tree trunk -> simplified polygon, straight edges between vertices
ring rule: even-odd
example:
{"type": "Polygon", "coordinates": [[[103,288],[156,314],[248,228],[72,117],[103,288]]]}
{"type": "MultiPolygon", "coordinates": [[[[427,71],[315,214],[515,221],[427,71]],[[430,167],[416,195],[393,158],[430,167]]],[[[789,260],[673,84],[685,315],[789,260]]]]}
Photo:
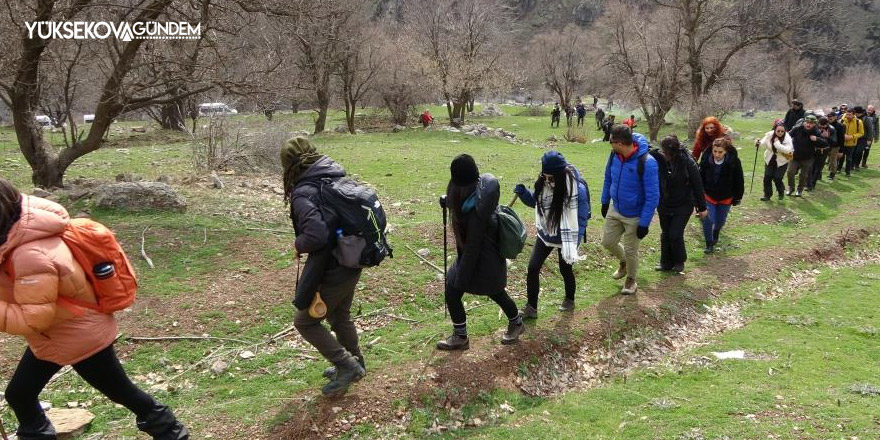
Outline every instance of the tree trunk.
{"type": "Polygon", "coordinates": [[[184,103],[180,99],[173,102],[165,104],[161,107],[161,112],[160,125],[162,129],[181,131],[186,131],[186,127],[183,110],[184,103]]]}
{"type": "Polygon", "coordinates": [[[346,97],[345,101],[345,105],[346,121],[347,127],[350,134],[355,134],[355,130],[354,119],[356,107],[356,101],[349,98],[351,97],[346,97]]]}
{"type": "Polygon", "coordinates": [[[318,116],[315,122],[315,127],[314,134],[324,133],[329,105],[329,98],[327,90],[323,90],[317,90],[317,96],[318,116]]]}

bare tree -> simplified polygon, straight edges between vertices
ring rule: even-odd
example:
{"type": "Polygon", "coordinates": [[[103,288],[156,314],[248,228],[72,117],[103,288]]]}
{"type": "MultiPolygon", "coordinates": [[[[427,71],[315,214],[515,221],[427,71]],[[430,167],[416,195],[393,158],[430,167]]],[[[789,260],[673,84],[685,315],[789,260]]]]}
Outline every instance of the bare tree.
{"type": "Polygon", "coordinates": [[[347,128],[351,134],[355,133],[354,119],[357,103],[363,100],[370,91],[374,82],[386,60],[378,46],[384,42],[381,38],[381,34],[377,31],[366,31],[367,27],[362,23],[355,21],[348,34],[348,40],[341,52],[339,67],[337,73],[341,84],[343,100],[345,107],[347,128]]]}
{"type": "Polygon", "coordinates": [[[477,90],[481,89],[499,71],[503,40],[501,32],[505,9],[497,0],[444,0],[430,1],[410,0],[406,3],[404,15],[410,34],[416,43],[432,62],[432,69],[428,72],[434,77],[447,104],[448,117],[452,126],[462,126],[468,104],[472,102],[477,90]]]}
{"type": "Polygon", "coordinates": [[[774,65],[773,77],[771,83],[775,91],[786,97],[784,102],[791,102],[792,99],[797,98],[804,100],[806,90],[811,86],[813,82],[809,77],[812,67],[812,63],[790,50],[787,50],[774,65]]]}
{"type": "Polygon", "coordinates": [[[627,1],[606,2],[607,13],[597,24],[595,42],[608,50],[605,60],[609,76],[616,78],[621,90],[637,101],[648,123],[650,140],[655,141],[669,111],[686,93],[686,78],[682,73],[685,62],[684,33],[680,21],[666,10],[653,14],[632,13],[637,6],[627,1]]]}
{"type": "Polygon", "coordinates": [[[401,125],[405,125],[410,116],[416,114],[415,105],[435,100],[438,96],[431,92],[437,88],[425,73],[430,67],[431,62],[417,51],[407,50],[401,50],[401,48],[413,47],[414,43],[410,36],[404,33],[394,33],[392,29],[386,29],[386,42],[377,48],[382,52],[381,57],[390,61],[385,63],[377,76],[374,87],[379,103],[388,109],[393,123],[401,125]]]}
{"type": "Polygon", "coordinates": [[[537,75],[540,82],[558,97],[558,102],[562,105],[567,105],[575,94],[581,90],[592,70],[585,46],[588,40],[584,31],[575,25],[570,25],[561,30],[551,30],[533,37],[529,45],[529,53],[531,57],[531,64],[530,69],[537,75]]]}

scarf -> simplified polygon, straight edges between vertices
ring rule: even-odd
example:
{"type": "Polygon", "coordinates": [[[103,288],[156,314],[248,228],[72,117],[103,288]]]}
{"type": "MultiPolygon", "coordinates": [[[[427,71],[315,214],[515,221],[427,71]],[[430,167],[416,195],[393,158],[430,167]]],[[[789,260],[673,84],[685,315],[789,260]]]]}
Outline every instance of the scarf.
{"type": "MultiPolygon", "coordinates": [[[[561,248],[563,261],[571,265],[586,257],[578,255],[578,183],[568,175],[568,186],[569,190],[568,203],[564,204],[559,226],[551,231],[547,229],[545,218],[537,208],[535,212],[535,223],[539,233],[539,237],[548,247],[561,248]],[[548,241],[557,237],[561,240],[559,244],[548,241]],[[545,240],[542,235],[549,238],[545,240]]],[[[551,206],[553,193],[549,185],[545,185],[541,195],[542,206],[551,206]]]]}

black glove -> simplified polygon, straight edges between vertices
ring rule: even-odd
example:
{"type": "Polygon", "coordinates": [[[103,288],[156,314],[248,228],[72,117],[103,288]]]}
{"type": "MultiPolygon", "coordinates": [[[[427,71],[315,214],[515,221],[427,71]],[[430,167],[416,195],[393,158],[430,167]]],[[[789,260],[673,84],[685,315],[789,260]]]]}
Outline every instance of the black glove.
{"type": "Polygon", "coordinates": [[[638,226],[636,236],[637,234],[638,239],[642,239],[647,235],[649,231],[649,227],[638,226]]]}
{"type": "Polygon", "coordinates": [[[514,189],[514,193],[519,196],[520,196],[526,192],[526,187],[522,184],[517,184],[514,189]]]}
{"type": "Polygon", "coordinates": [[[607,203],[601,205],[601,213],[603,218],[605,218],[607,215],[609,208],[610,205],[607,203]]]}
{"type": "Polygon", "coordinates": [[[741,200],[740,199],[736,199],[732,201],[732,205],[734,206],[738,206],[741,202],[741,200]]]}

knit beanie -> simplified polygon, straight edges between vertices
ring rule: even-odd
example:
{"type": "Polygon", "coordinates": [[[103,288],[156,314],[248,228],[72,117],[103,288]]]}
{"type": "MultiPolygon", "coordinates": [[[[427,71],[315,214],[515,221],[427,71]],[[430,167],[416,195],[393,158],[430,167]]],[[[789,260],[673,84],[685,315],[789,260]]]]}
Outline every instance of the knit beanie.
{"type": "Polygon", "coordinates": [[[552,151],[552,150],[545,153],[542,157],[542,173],[550,175],[556,174],[563,171],[568,164],[562,154],[557,151],[552,151]]]}
{"type": "Polygon", "coordinates": [[[465,154],[461,154],[454,158],[450,166],[451,179],[454,184],[458,186],[465,186],[475,183],[479,178],[479,170],[472,156],[465,154]]]}

